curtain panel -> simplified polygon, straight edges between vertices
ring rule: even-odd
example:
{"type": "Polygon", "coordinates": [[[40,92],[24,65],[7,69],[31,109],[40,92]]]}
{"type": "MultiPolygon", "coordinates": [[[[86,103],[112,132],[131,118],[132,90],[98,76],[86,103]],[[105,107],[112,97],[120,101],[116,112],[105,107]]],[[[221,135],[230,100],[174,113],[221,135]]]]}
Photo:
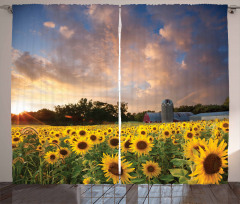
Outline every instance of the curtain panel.
{"type": "Polygon", "coordinates": [[[33,184],[115,184],[119,183],[128,184],[219,184],[226,183],[228,178],[228,143],[229,121],[228,42],[227,19],[227,5],[124,5],[120,7],[113,5],[13,5],[12,65],[11,69],[12,81],[11,103],[12,143],[13,159],[12,163],[14,183],[33,184]]]}

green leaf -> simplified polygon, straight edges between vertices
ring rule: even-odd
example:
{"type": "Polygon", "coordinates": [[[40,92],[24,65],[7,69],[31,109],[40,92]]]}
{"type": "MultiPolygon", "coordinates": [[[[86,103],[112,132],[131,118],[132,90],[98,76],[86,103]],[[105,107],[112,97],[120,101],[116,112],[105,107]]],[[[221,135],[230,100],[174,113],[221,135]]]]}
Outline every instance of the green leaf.
{"type": "Polygon", "coordinates": [[[137,179],[134,179],[130,181],[135,184],[139,184],[145,182],[145,179],[141,178],[137,179]]]}
{"type": "Polygon", "coordinates": [[[170,161],[174,164],[173,165],[180,167],[178,166],[182,166],[186,163],[184,159],[181,159],[175,158],[170,161]]]}
{"type": "Polygon", "coordinates": [[[182,184],[188,184],[188,180],[185,176],[181,176],[179,179],[179,183],[182,184]]]}
{"type": "Polygon", "coordinates": [[[184,176],[188,173],[188,171],[183,169],[169,169],[170,173],[175,177],[179,177],[184,176]]]}
{"type": "Polygon", "coordinates": [[[159,178],[162,180],[168,182],[166,183],[173,181],[174,179],[174,177],[173,176],[169,174],[170,175],[163,175],[159,178]]]}
{"type": "Polygon", "coordinates": [[[170,161],[174,164],[172,165],[174,165],[179,167],[185,165],[183,164],[190,165],[191,165],[192,162],[191,161],[182,159],[175,158],[170,161]]]}

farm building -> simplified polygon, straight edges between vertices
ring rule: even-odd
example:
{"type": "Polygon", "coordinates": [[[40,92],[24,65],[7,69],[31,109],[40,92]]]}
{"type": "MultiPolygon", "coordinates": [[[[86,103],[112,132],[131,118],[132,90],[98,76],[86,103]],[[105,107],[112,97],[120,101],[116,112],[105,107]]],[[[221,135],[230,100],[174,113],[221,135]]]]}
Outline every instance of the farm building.
{"type": "MultiPolygon", "coordinates": [[[[144,117],[143,122],[148,123],[158,123],[162,122],[161,112],[156,113],[148,112],[146,113],[145,113],[144,117]]],[[[190,120],[190,116],[193,116],[193,113],[189,112],[174,112],[173,121],[174,122],[184,121],[188,121],[190,120]]]]}
{"type": "Polygon", "coordinates": [[[229,112],[227,111],[223,112],[218,112],[202,113],[190,116],[190,121],[204,120],[208,120],[221,119],[219,120],[224,119],[228,119],[229,117],[229,112]]]}
{"type": "Polygon", "coordinates": [[[218,112],[202,113],[194,115],[192,112],[173,112],[174,110],[173,102],[169,99],[166,99],[162,101],[162,106],[161,104],[162,110],[162,111],[157,113],[149,112],[145,113],[144,117],[143,122],[148,123],[159,123],[163,122],[164,123],[171,122],[190,121],[205,120],[224,119],[228,119],[229,117],[229,113],[228,111],[224,112],[218,112]]]}

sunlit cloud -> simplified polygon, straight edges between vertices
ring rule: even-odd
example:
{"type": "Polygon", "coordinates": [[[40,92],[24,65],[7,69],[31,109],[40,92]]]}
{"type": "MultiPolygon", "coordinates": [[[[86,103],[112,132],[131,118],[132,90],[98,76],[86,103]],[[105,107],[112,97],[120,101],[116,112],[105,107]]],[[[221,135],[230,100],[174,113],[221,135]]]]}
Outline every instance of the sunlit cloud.
{"type": "Polygon", "coordinates": [[[68,39],[72,37],[75,32],[73,31],[75,30],[71,30],[66,26],[60,26],[60,29],[59,30],[62,35],[66,38],[68,39]]]}
{"type": "Polygon", "coordinates": [[[50,21],[48,22],[44,22],[43,26],[44,25],[46,27],[51,28],[55,28],[55,23],[50,21]]]}

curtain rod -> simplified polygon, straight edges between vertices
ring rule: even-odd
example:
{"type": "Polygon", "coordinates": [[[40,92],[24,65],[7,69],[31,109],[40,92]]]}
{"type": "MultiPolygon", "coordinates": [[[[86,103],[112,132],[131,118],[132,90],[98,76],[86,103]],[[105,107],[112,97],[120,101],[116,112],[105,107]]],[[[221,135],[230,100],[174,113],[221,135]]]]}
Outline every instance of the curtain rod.
{"type": "Polygon", "coordinates": [[[8,5],[2,5],[4,6],[0,6],[0,10],[1,9],[7,10],[10,14],[13,14],[12,6],[8,5]]]}
{"type": "MultiPolygon", "coordinates": [[[[240,6],[231,5],[229,6],[228,7],[228,11],[230,14],[234,14],[236,10],[236,9],[240,9],[240,6]]],[[[13,14],[12,6],[10,5],[2,5],[4,6],[0,6],[0,10],[1,9],[7,10],[10,14],[13,14]]]]}

